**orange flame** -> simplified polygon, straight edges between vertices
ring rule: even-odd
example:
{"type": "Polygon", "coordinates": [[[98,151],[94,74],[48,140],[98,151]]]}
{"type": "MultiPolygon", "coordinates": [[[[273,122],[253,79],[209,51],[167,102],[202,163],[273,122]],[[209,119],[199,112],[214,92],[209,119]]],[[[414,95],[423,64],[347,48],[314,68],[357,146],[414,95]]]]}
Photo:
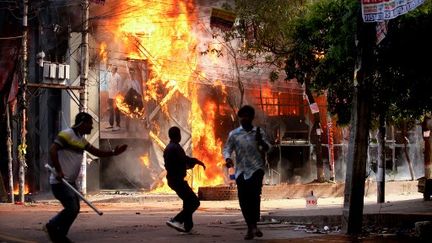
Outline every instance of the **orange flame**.
{"type": "MultiPolygon", "coordinates": [[[[30,192],[29,187],[29,185],[25,184],[24,187],[24,194],[28,194],[30,192]]],[[[18,195],[19,193],[19,187],[20,186],[16,185],[13,192],[14,195],[18,195]]]]}
{"type": "Polygon", "coordinates": [[[107,63],[108,58],[107,45],[105,42],[103,42],[100,44],[99,51],[99,55],[101,59],[102,64],[103,63],[107,63]]]}
{"type": "Polygon", "coordinates": [[[279,113],[277,103],[278,105],[278,98],[276,94],[276,98],[272,91],[271,88],[266,86],[262,88],[262,97],[264,100],[265,105],[266,105],[264,109],[267,115],[272,116],[280,115],[277,113],[279,113]]]}
{"type": "Polygon", "coordinates": [[[129,117],[134,118],[140,118],[140,119],[144,117],[145,112],[144,108],[141,109],[137,107],[134,108],[125,102],[125,98],[123,95],[119,94],[115,97],[115,99],[117,108],[124,114],[129,117]]]}
{"type": "Polygon", "coordinates": [[[149,158],[147,154],[146,154],[142,156],[140,156],[140,159],[147,168],[151,165],[150,164],[149,158]]]}
{"type": "Polygon", "coordinates": [[[168,186],[166,178],[164,178],[160,181],[162,182],[154,189],[149,192],[152,193],[157,194],[162,193],[174,193],[174,191],[168,186]]]}
{"type": "MultiPolygon", "coordinates": [[[[200,105],[199,98],[199,89],[195,83],[199,73],[198,64],[197,40],[194,31],[195,26],[191,25],[197,21],[197,10],[192,1],[186,0],[157,1],[147,0],[131,0],[122,2],[116,18],[108,26],[115,26],[109,30],[115,36],[114,40],[118,40],[129,58],[140,59],[146,59],[151,70],[146,81],[146,89],[144,93],[144,101],[156,100],[163,112],[168,112],[167,103],[179,93],[191,102],[191,109],[189,113],[189,123],[192,136],[192,155],[203,161],[207,167],[205,171],[197,167],[193,170],[192,183],[195,190],[200,186],[212,186],[224,183],[224,178],[221,166],[223,159],[221,153],[222,142],[215,137],[216,104],[210,100],[200,105]]],[[[125,114],[137,113],[124,105],[124,97],[116,96],[116,103],[120,110],[125,114]]],[[[161,141],[157,138],[160,131],[150,131],[150,137],[160,145],[161,141]]],[[[155,191],[164,190],[168,188],[165,181],[162,187],[158,187],[155,191]]],[[[212,46],[217,52],[220,46],[212,46]]],[[[151,113],[149,122],[153,123],[151,113]]],[[[152,127],[153,130],[159,127],[152,127]]]]}

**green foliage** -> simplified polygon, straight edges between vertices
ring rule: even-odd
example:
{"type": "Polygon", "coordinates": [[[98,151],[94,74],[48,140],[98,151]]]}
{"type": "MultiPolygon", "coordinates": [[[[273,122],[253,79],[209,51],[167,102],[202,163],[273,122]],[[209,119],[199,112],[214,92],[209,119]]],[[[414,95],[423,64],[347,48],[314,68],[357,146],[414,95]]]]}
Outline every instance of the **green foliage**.
{"type": "Polygon", "coordinates": [[[288,77],[296,77],[301,83],[307,75],[314,90],[328,90],[328,100],[330,113],[337,114],[339,124],[347,124],[350,119],[350,107],[353,91],[352,84],[355,60],[355,45],[356,17],[359,7],[358,1],[352,0],[324,0],[320,1],[315,1],[308,5],[306,14],[296,19],[295,30],[293,34],[294,42],[292,49],[287,61],[286,70],[288,77]]]}
{"type": "Polygon", "coordinates": [[[378,70],[382,77],[382,81],[385,85],[387,93],[383,97],[388,98],[389,108],[389,115],[396,119],[403,117],[409,117],[416,119],[426,112],[432,110],[432,100],[431,89],[432,85],[431,64],[430,58],[432,57],[432,36],[425,33],[430,33],[432,29],[432,1],[429,0],[417,9],[408,14],[389,22],[389,32],[386,38],[378,49],[378,70]]]}
{"type": "MultiPolygon", "coordinates": [[[[337,115],[339,124],[347,124],[350,120],[351,103],[353,92],[353,78],[356,55],[355,37],[357,28],[356,22],[360,9],[360,1],[356,0],[287,1],[277,0],[273,1],[237,0],[236,10],[241,20],[241,36],[246,44],[243,50],[251,58],[256,58],[264,53],[272,52],[272,58],[265,61],[279,63],[284,60],[287,79],[295,78],[302,83],[307,79],[311,89],[317,91],[328,90],[329,111],[337,115]]],[[[424,4],[417,9],[395,19],[389,21],[388,35],[380,45],[375,47],[375,69],[367,78],[371,84],[370,89],[373,117],[386,116],[386,120],[396,122],[403,119],[417,119],[426,112],[432,110],[432,101],[430,65],[432,54],[432,37],[429,33],[432,29],[432,0],[426,0],[424,4]]]]}

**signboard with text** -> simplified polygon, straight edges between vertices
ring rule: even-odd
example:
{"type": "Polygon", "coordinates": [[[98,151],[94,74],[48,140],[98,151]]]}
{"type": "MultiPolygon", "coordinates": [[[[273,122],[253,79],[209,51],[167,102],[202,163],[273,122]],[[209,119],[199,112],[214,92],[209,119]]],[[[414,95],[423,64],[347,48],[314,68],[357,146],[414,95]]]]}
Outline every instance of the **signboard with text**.
{"type": "Polygon", "coordinates": [[[424,0],[362,0],[362,16],[364,22],[378,22],[395,18],[408,12],[416,8],[424,2],[424,0]]]}

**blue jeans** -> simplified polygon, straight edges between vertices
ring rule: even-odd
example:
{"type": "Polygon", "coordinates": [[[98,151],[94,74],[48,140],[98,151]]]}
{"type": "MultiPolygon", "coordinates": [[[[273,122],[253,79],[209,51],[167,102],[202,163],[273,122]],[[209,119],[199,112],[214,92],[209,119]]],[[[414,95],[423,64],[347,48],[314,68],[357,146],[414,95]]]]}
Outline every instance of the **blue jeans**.
{"type": "MultiPolygon", "coordinates": [[[[72,224],[76,218],[79,213],[80,209],[79,197],[68,187],[63,183],[59,183],[57,184],[52,184],[51,186],[53,194],[61,203],[63,205],[64,209],[51,219],[48,224],[57,231],[59,236],[66,236],[72,224]]],[[[76,184],[71,183],[70,184],[76,188],[76,184]]]]}

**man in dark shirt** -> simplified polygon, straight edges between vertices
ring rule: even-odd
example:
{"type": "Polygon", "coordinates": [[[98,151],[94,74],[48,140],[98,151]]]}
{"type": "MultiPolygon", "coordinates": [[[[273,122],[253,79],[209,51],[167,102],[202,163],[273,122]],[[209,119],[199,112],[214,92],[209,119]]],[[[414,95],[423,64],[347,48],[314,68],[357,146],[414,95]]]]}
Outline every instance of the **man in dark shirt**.
{"type": "Polygon", "coordinates": [[[164,159],[167,176],[168,186],[177,193],[177,194],[183,201],[183,210],[172,219],[166,222],[167,225],[181,232],[190,232],[193,227],[192,215],[199,206],[200,204],[199,199],[188,184],[184,179],[186,175],[186,170],[191,169],[197,164],[201,166],[205,169],[206,168],[203,162],[198,160],[198,159],[187,156],[184,150],[179,143],[181,140],[180,128],[174,126],[169,129],[168,133],[170,140],[170,142],[164,150],[164,159]]]}

